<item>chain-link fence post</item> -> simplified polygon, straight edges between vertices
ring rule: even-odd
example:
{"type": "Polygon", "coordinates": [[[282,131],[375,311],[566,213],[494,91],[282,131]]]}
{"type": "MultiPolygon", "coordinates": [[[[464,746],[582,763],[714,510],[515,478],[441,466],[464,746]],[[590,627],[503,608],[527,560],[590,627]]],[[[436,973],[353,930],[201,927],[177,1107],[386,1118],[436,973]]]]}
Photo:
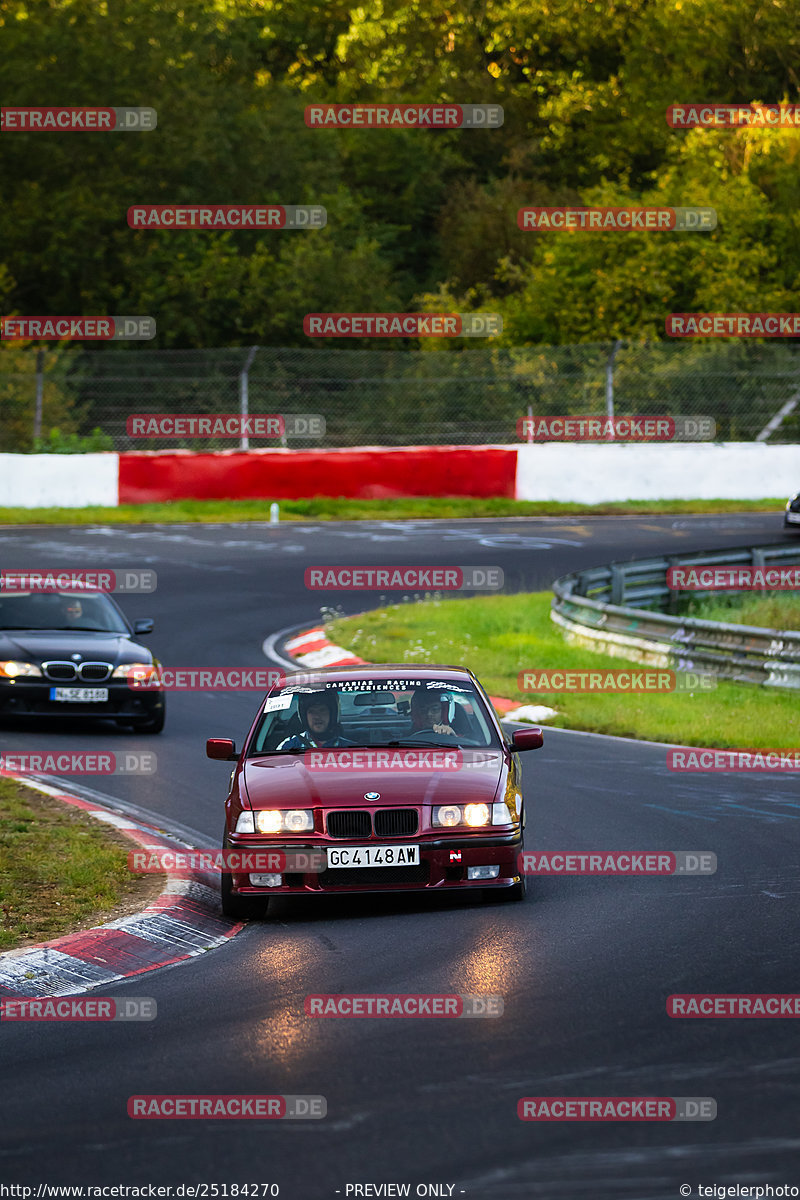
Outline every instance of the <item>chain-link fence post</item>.
{"type": "MultiPolygon", "coordinates": [[[[258,346],[251,346],[243,368],[239,378],[240,388],[240,413],[243,419],[249,415],[249,371],[256,354],[259,348],[258,346]]],[[[240,441],[240,449],[244,451],[249,450],[249,437],[245,434],[243,434],[240,441]]]]}
{"type": "Polygon", "coordinates": [[[35,407],[33,431],[34,443],[41,437],[42,429],[43,399],[44,353],[44,349],[39,349],[36,354],[35,379],[35,407]]]}
{"type": "Polygon", "coordinates": [[[621,340],[617,339],[614,343],[607,361],[606,368],[606,386],[605,390],[606,404],[606,414],[609,419],[613,421],[614,415],[614,377],[613,373],[615,357],[622,344],[621,340]]]}

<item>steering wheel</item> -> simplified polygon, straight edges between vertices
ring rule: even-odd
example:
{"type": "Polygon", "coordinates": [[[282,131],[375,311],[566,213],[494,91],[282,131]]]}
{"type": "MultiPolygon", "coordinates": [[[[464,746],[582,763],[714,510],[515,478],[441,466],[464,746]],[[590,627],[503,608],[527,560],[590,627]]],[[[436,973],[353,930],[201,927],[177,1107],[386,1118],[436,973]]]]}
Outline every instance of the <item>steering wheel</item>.
{"type": "Polygon", "coordinates": [[[404,740],[420,738],[424,735],[432,735],[435,737],[459,737],[454,731],[452,734],[439,733],[432,727],[427,727],[427,728],[416,730],[409,734],[404,740]]]}

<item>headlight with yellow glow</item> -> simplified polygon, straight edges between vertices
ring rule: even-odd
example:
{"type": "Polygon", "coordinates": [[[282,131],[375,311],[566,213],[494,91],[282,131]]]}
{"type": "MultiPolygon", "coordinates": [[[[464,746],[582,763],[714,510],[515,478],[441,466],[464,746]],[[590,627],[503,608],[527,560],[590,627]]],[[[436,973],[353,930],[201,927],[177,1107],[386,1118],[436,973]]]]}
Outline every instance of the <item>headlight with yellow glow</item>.
{"type": "Polygon", "coordinates": [[[115,668],[112,674],[112,678],[127,678],[133,683],[141,684],[145,682],[149,682],[156,677],[158,673],[156,667],[150,663],[130,663],[123,664],[115,668]]]}
{"type": "Polygon", "coordinates": [[[465,806],[464,813],[465,822],[472,827],[477,827],[487,825],[491,823],[491,810],[487,804],[483,803],[470,803],[465,806]]]}
{"type": "Polygon", "coordinates": [[[434,808],[433,813],[433,825],[449,828],[460,826],[467,826],[473,828],[488,826],[492,823],[492,810],[490,806],[484,803],[469,803],[463,806],[459,805],[446,805],[434,808]]]}
{"type": "Polygon", "coordinates": [[[41,677],[42,673],[40,667],[31,663],[13,660],[0,661],[0,677],[4,678],[13,679],[24,677],[41,677]]]}
{"type": "Polygon", "coordinates": [[[258,810],[255,815],[256,831],[264,834],[301,833],[313,831],[314,825],[313,810],[258,810]]]}

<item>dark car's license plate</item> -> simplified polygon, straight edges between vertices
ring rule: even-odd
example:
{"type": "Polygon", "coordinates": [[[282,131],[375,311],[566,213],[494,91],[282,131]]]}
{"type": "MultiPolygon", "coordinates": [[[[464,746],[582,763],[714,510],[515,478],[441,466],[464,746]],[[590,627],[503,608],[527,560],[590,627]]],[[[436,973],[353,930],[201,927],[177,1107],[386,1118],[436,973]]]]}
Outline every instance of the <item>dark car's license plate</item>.
{"type": "Polygon", "coordinates": [[[108,688],[53,687],[51,687],[50,692],[50,701],[81,703],[94,702],[108,702],[108,688]]]}

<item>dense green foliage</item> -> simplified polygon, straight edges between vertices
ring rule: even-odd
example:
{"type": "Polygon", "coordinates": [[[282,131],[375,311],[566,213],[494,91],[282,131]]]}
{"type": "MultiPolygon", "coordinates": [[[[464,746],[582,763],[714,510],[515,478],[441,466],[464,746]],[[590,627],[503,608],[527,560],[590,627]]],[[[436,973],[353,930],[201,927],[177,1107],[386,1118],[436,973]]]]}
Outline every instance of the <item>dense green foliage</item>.
{"type": "Polygon", "coordinates": [[[296,0],[113,0],[0,0],[0,91],[5,105],[149,105],[158,109],[158,129],[149,133],[10,133],[2,137],[0,300],[5,313],[143,313],[158,317],[158,346],[307,345],[301,323],[305,311],[484,307],[504,314],[507,345],[661,337],[667,311],[794,309],[800,264],[800,224],[797,207],[800,130],[670,130],[665,106],[683,101],[796,101],[800,26],[798,0],[562,0],[460,0],[372,0],[358,8],[296,0]],[[312,130],[303,125],[304,105],[325,100],[465,101],[502,103],[506,122],[495,131],[312,130]],[[713,233],[522,233],[515,223],[520,204],[577,203],[713,204],[720,227],[713,233]],[[329,226],[316,232],[132,231],[125,221],[131,203],[266,202],[325,204],[329,226]]]}

